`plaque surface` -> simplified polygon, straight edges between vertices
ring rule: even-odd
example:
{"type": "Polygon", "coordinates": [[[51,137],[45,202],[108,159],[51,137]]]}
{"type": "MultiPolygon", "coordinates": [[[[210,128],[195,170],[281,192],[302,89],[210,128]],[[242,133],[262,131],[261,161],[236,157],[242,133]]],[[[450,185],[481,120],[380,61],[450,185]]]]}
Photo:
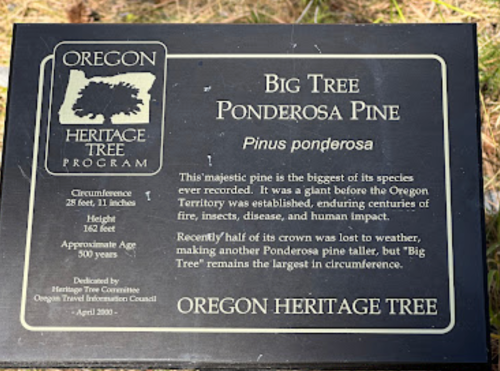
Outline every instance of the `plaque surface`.
{"type": "Polygon", "coordinates": [[[15,29],[0,212],[0,240],[2,283],[0,290],[0,356],[4,366],[75,365],[221,367],[461,368],[485,368],[488,362],[488,336],[484,280],[483,233],[475,29],[473,25],[377,26],[108,26],[18,25],[15,29]]]}

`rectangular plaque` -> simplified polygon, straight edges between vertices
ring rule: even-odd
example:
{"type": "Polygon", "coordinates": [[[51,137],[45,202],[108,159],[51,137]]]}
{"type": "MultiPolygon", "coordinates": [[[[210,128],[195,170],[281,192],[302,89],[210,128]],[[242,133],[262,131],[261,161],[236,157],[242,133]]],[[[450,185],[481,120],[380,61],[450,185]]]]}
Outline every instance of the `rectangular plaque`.
{"type": "Polygon", "coordinates": [[[0,212],[1,285],[0,290],[1,361],[8,366],[60,366],[71,365],[215,367],[459,368],[486,369],[488,362],[488,335],[486,306],[475,28],[471,25],[369,26],[280,26],[94,25],[90,26],[18,25],[15,29],[0,212]]]}

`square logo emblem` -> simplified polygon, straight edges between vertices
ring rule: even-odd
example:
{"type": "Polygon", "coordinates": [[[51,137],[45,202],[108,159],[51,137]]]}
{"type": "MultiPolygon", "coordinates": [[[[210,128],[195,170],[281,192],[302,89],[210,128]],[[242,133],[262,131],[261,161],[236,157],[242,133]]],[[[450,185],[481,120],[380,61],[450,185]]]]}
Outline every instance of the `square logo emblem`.
{"type": "Polygon", "coordinates": [[[127,42],[107,41],[87,41],[83,42],[62,42],[55,47],[53,65],[45,164],[48,172],[56,176],[73,175],[92,176],[107,175],[154,175],[161,170],[163,163],[163,149],[166,89],[166,58],[167,50],[164,44],[154,41],[127,42]]]}

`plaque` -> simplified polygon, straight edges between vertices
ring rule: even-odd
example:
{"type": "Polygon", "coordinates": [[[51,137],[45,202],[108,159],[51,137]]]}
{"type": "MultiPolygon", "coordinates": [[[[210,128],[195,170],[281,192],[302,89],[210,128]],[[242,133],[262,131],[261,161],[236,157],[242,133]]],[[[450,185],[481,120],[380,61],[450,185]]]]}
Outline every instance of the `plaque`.
{"type": "Polygon", "coordinates": [[[73,25],[17,25],[15,29],[2,183],[0,218],[0,353],[3,366],[22,367],[61,366],[170,367],[430,369],[486,369],[488,364],[488,325],[483,232],[481,159],[479,132],[476,34],[474,25],[315,26],[73,25]]]}

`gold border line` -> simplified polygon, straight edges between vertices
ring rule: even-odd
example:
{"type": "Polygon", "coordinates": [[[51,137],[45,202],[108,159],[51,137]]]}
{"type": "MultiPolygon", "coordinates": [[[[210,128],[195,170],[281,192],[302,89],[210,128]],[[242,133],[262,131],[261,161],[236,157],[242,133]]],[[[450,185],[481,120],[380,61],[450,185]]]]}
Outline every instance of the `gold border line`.
{"type": "Polygon", "coordinates": [[[25,321],[26,301],[28,284],[29,266],[30,253],[31,249],[33,218],[37,175],[40,135],[40,126],[43,100],[44,80],[44,73],[47,62],[54,59],[54,55],[49,55],[44,58],[40,64],[39,75],[36,121],[35,131],[34,135],[33,154],[30,188],[29,208],[28,215],[28,221],[26,239],[26,247],[24,271],[21,306],[20,320],[25,328],[27,324],[25,321]]]}
{"type": "MultiPolygon", "coordinates": [[[[448,109],[447,80],[447,66],[443,58],[434,54],[425,54],[417,55],[409,54],[403,55],[349,54],[229,54],[171,54],[165,59],[192,59],[196,58],[205,59],[227,58],[244,59],[288,59],[292,58],[301,59],[435,59],[441,64],[442,82],[442,98],[445,173],[446,213],[447,220],[449,289],[450,313],[450,322],[447,327],[440,329],[393,329],[373,328],[367,329],[325,328],[225,328],[209,327],[205,328],[167,327],[58,327],[44,326],[30,326],[25,319],[29,269],[36,182],[36,175],[38,158],[41,114],[43,99],[43,93],[44,71],[46,63],[55,57],[53,55],[47,56],[40,64],[39,86],[33,159],[31,187],[26,244],[26,251],[20,319],[23,326],[30,331],[67,332],[153,332],[204,333],[287,333],[330,334],[340,333],[349,334],[421,334],[438,335],[450,332],[455,327],[455,292],[453,246],[452,240],[453,232],[451,198],[451,184],[448,109]]],[[[89,43],[87,41],[73,43],[89,43]]]]}

